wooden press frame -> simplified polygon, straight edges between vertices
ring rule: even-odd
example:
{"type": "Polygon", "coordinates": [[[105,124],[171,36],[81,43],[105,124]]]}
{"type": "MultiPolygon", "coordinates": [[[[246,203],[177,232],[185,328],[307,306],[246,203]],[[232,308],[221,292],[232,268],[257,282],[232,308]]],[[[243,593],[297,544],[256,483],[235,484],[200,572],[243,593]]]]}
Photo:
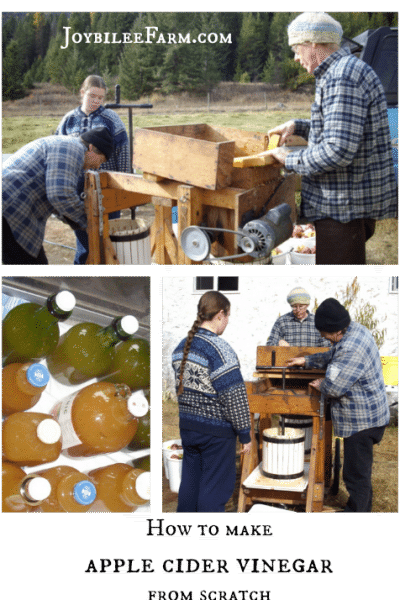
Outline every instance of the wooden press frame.
{"type": "Polygon", "coordinates": [[[246,386],[249,402],[251,422],[251,452],[241,456],[241,472],[238,505],[238,512],[247,512],[255,502],[283,503],[291,505],[304,504],[306,512],[321,512],[323,508],[325,486],[329,488],[331,476],[331,459],[332,429],[331,422],[325,423],[325,406],[321,406],[321,397],[320,392],[308,384],[307,391],[302,392],[290,390],[290,379],[312,380],[322,376],[325,371],[316,369],[291,372],[283,372],[285,379],[285,389],[274,387],[270,380],[282,377],[279,373],[279,365],[283,365],[288,358],[326,351],[328,348],[275,347],[259,346],[257,350],[257,366],[262,369],[255,372],[256,381],[246,382],[246,386]],[[312,435],[308,484],[304,493],[284,490],[252,488],[244,486],[244,482],[260,463],[262,455],[262,431],[271,426],[271,418],[273,414],[304,415],[312,418],[312,435]],[[256,423],[258,423],[258,439],[256,429],[256,423]],[[257,413],[260,419],[254,418],[257,413]],[[273,366],[271,362],[278,362],[273,366]]]}

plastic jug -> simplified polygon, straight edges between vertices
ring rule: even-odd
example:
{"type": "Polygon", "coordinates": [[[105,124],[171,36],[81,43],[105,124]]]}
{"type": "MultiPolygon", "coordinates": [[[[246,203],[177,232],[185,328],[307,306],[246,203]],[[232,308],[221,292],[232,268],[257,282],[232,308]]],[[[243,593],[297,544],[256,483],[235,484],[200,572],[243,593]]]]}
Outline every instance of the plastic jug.
{"type": "Polygon", "coordinates": [[[3,416],[7,416],[16,412],[24,411],[34,407],[40,399],[42,393],[46,387],[50,377],[49,373],[46,367],[39,363],[13,363],[4,367],[2,373],[2,412],[3,416]]]}
{"type": "Polygon", "coordinates": [[[60,426],[54,417],[46,414],[34,412],[20,412],[9,415],[3,422],[2,435],[3,457],[6,461],[12,462],[20,466],[34,466],[51,462],[57,460],[61,452],[61,430],[60,426]]]}
{"type": "Polygon", "coordinates": [[[100,468],[90,471],[88,475],[92,479],[96,486],[97,494],[96,500],[89,511],[122,512],[132,512],[139,506],[148,502],[150,498],[150,473],[143,470],[134,468],[126,464],[120,463],[115,464],[100,468]]]}
{"type": "Polygon", "coordinates": [[[70,456],[92,456],[104,453],[114,452],[122,449],[131,441],[135,434],[138,426],[138,418],[147,413],[148,409],[148,403],[142,391],[138,391],[132,394],[128,386],[103,381],[90,384],[64,400],[56,404],[52,411],[53,416],[57,418],[62,430],[63,445],[62,449],[64,453],[70,456]]]}
{"type": "Polygon", "coordinates": [[[87,512],[93,503],[96,497],[96,488],[93,482],[86,476],[73,467],[64,465],[59,466],[37,472],[36,474],[46,479],[51,486],[51,492],[47,498],[42,502],[35,512],[87,512]]]}
{"type": "Polygon", "coordinates": [[[3,461],[2,466],[2,512],[32,512],[38,506],[51,494],[51,485],[46,479],[33,474],[27,475],[22,468],[9,462],[3,461]]]}

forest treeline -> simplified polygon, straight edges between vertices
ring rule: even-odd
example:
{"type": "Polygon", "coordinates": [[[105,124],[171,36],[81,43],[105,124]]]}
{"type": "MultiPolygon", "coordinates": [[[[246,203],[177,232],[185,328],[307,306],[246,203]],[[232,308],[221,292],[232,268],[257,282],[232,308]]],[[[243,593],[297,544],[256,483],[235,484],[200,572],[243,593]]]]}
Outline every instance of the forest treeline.
{"type": "MultiPolygon", "coordinates": [[[[119,82],[123,97],[131,101],[156,92],[166,94],[184,91],[204,93],[222,81],[279,83],[293,90],[312,79],[294,60],[287,41],[287,25],[300,13],[234,13],[158,13],[108,13],[92,12],[70,13],[3,13],[2,33],[3,67],[2,96],[4,100],[21,98],[38,82],[60,83],[75,94],[88,74],[101,74],[110,87],[119,82]]],[[[398,13],[331,13],[341,23],[346,37],[353,38],[367,29],[374,29],[381,26],[397,26],[398,13]]]]}

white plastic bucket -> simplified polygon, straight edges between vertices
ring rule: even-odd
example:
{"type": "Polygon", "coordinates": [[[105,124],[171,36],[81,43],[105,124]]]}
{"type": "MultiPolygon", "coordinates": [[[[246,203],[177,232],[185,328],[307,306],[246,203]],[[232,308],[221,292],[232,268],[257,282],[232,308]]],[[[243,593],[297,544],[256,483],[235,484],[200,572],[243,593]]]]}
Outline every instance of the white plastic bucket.
{"type": "MultiPolygon", "coordinates": [[[[178,451],[176,450],[172,450],[171,447],[172,445],[176,444],[181,447],[182,443],[181,439],[175,439],[166,441],[162,444],[163,456],[163,461],[166,478],[169,479],[168,462],[168,456],[178,451]]],[[[182,450],[178,450],[179,452],[183,452],[182,450]]]]}
{"type": "Polygon", "coordinates": [[[282,433],[280,428],[275,427],[263,430],[263,444],[262,469],[263,475],[269,478],[280,480],[292,480],[304,476],[304,443],[305,437],[303,431],[298,429],[288,428],[282,433]]]}
{"type": "Polygon", "coordinates": [[[281,415],[279,421],[279,425],[282,426],[283,424],[283,416],[284,420],[285,427],[291,427],[289,428],[299,429],[303,431],[305,436],[304,447],[305,454],[307,455],[311,453],[312,431],[312,426],[313,422],[312,417],[308,417],[304,415],[281,415]]]}
{"type": "MultiPolygon", "coordinates": [[[[182,459],[174,458],[168,455],[167,459],[169,478],[169,485],[172,492],[178,493],[181,481],[182,471],[182,459]]],[[[178,453],[183,455],[182,449],[181,451],[174,451],[174,453],[178,453]]]]}
{"type": "Polygon", "coordinates": [[[150,230],[146,225],[142,219],[130,220],[132,219],[113,219],[109,221],[109,236],[120,264],[151,264],[151,255],[150,230]]]}

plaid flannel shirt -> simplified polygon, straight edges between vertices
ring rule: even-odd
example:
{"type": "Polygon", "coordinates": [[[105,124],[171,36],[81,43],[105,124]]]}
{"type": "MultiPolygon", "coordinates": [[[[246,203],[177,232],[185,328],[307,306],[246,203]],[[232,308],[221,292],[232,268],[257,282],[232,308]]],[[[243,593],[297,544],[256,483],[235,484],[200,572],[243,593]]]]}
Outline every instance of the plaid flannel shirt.
{"type": "Polygon", "coordinates": [[[267,341],[267,345],[272,346],[278,346],[279,340],[283,339],[292,346],[307,347],[328,347],[331,345],[329,341],[323,338],[315,326],[315,315],[307,311],[307,316],[302,322],[297,318],[292,311],[279,317],[275,322],[267,341]]]}
{"type": "Polygon", "coordinates": [[[332,419],[336,436],[348,437],[357,432],[374,427],[385,426],[389,423],[390,416],[379,352],[372,335],[367,328],[355,322],[351,322],[343,338],[327,352],[306,356],[306,367],[312,367],[327,368],[325,376],[320,388],[322,394],[330,400],[332,419]]]}
{"type": "Polygon", "coordinates": [[[37,257],[42,246],[47,218],[53,213],[61,217],[66,217],[83,229],[88,225],[84,205],[77,192],[78,180],[83,170],[86,148],[80,140],[73,138],[50,136],[38,139],[24,146],[4,163],[2,177],[3,216],[7,221],[18,244],[32,256],[37,257]]]}
{"type": "Polygon", "coordinates": [[[79,107],[71,111],[65,115],[56,130],[55,135],[66,135],[79,136],[83,133],[91,129],[98,127],[106,127],[109,131],[113,138],[115,147],[114,151],[110,159],[101,165],[99,170],[105,170],[121,172],[130,172],[130,162],[128,138],[124,124],[118,115],[113,111],[102,106],[95,111],[87,115],[79,107]]]}
{"type": "MultiPolygon", "coordinates": [[[[239,362],[236,354],[227,342],[216,334],[206,329],[199,328],[192,341],[184,371],[183,380],[184,392],[178,396],[180,427],[192,430],[203,432],[220,437],[232,438],[238,436],[241,443],[248,443],[250,439],[250,416],[246,388],[241,374],[239,362]]],[[[186,339],[183,339],[172,354],[172,363],[176,379],[176,390],[179,386],[179,377],[184,347],[186,339]]]]}
{"type": "Polygon", "coordinates": [[[395,178],[385,95],[382,84],[372,68],[359,59],[349,54],[348,49],[341,49],[332,54],[315,69],[316,87],[315,99],[311,111],[311,120],[295,120],[295,134],[308,139],[308,148],[294,152],[286,157],[285,164],[286,169],[302,175],[302,192],[301,215],[312,221],[324,218],[345,222],[360,218],[384,219],[397,216],[397,183],[395,178]]]}

